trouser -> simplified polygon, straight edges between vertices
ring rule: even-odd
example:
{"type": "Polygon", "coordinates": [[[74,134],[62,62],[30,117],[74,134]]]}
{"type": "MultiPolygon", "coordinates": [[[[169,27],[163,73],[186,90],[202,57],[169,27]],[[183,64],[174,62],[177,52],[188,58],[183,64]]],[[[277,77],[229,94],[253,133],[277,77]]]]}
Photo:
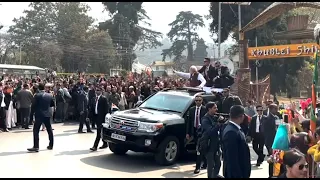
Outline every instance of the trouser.
{"type": "MultiPolygon", "coordinates": [[[[274,163],[269,163],[269,168],[268,173],[269,171],[269,177],[273,177],[273,173],[274,163]]],[[[272,148],[271,147],[266,145],[266,146],[268,153],[269,156],[272,155],[272,148]]]]}
{"type": "Polygon", "coordinates": [[[55,118],[55,122],[61,122],[65,119],[64,116],[64,104],[66,103],[62,102],[57,102],[56,109],[55,118]]]}
{"type": "Polygon", "coordinates": [[[85,123],[87,130],[87,131],[91,131],[90,125],[88,119],[87,121],[87,116],[88,112],[84,112],[83,114],[80,114],[79,121],[79,127],[78,131],[83,131],[83,124],[85,123]]]}
{"type": "Polygon", "coordinates": [[[6,112],[4,107],[0,107],[0,128],[7,129],[6,122],[6,112]]]}
{"type": "Polygon", "coordinates": [[[63,111],[63,117],[62,121],[64,121],[68,120],[68,109],[69,105],[67,101],[65,104],[64,102],[63,111]]]}
{"type": "Polygon", "coordinates": [[[24,126],[24,120],[22,116],[21,115],[21,108],[17,109],[16,108],[17,120],[17,124],[21,126],[24,126]]]}
{"type": "Polygon", "coordinates": [[[262,134],[259,133],[254,136],[256,137],[253,137],[253,139],[252,143],[253,149],[258,156],[257,163],[262,163],[264,161],[264,157],[265,157],[263,153],[264,143],[264,139],[262,134]]]}
{"type": "Polygon", "coordinates": [[[49,146],[53,147],[54,140],[53,135],[53,133],[50,121],[50,117],[35,117],[35,123],[33,129],[34,146],[32,147],[37,148],[39,148],[39,133],[41,125],[44,124],[46,128],[49,138],[49,146]]]}
{"type": "Polygon", "coordinates": [[[34,109],[32,106],[30,110],[32,110],[30,112],[29,125],[32,125],[34,118],[34,109]]]}
{"type": "Polygon", "coordinates": [[[20,113],[20,118],[22,119],[21,124],[22,126],[26,128],[29,127],[30,117],[31,108],[21,108],[19,109],[20,113]]]}
{"type": "Polygon", "coordinates": [[[207,174],[208,178],[217,178],[218,175],[220,170],[221,165],[220,154],[220,150],[219,150],[215,152],[209,152],[206,154],[207,164],[207,174]]]}
{"type": "Polygon", "coordinates": [[[204,153],[197,152],[196,165],[196,169],[200,169],[201,167],[202,161],[203,163],[203,167],[206,167],[207,165],[207,161],[205,155],[202,154],[204,153]]]}
{"type": "MultiPolygon", "coordinates": [[[[97,126],[97,133],[95,141],[93,147],[97,148],[101,139],[101,135],[102,129],[103,128],[102,123],[98,123],[97,126]]],[[[104,142],[103,142],[104,144],[106,143],[104,142]]]]}

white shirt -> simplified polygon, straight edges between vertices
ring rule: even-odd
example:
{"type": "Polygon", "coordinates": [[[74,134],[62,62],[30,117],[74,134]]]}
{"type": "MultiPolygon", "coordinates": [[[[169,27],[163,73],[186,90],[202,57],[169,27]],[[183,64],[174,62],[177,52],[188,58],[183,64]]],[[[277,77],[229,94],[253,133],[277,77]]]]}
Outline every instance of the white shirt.
{"type": "MultiPolygon", "coordinates": [[[[206,82],[206,81],[202,74],[200,73],[199,72],[197,80],[198,80],[202,83],[198,86],[200,87],[201,87],[201,88],[205,86],[206,82]]],[[[190,79],[191,74],[189,73],[180,72],[176,72],[177,75],[184,78],[189,79],[190,79]]]]}
{"type": "Polygon", "coordinates": [[[99,98],[102,96],[100,95],[99,95],[96,100],[95,110],[95,114],[98,114],[98,106],[99,98]]]}
{"type": "Polygon", "coordinates": [[[3,95],[1,103],[1,107],[5,107],[6,106],[4,100],[4,95],[5,97],[4,93],[2,93],[3,95]]]}
{"type": "Polygon", "coordinates": [[[200,107],[196,106],[195,113],[194,126],[195,128],[199,127],[200,124],[201,126],[201,122],[199,121],[201,121],[200,117],[201,105],[200,107]],[[199,120],[198,125],[195,123],[197,123],[197,111],[199,111],[198,114],[199,118],[198,116],[199,120]]]}
{"type": "Polygon", "coordinates": [[[259,133],[259,131],[261,116],[259,115],[257,115],[256,124],[256,133],[259,133]]]}

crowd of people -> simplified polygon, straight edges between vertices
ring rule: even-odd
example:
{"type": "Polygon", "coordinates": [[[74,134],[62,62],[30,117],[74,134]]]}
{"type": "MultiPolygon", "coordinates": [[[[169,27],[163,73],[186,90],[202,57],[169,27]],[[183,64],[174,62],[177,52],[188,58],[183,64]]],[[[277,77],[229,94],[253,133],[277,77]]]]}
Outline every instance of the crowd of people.
{"type": "MultiPolygon", "coordinates": [[[[290,125],[290,149],[286,150],[281,159],[281,171],[275,173],[274,164],[278,163],[273,145],[279,124],[278,120],[284,117],[279,111],[279,104],[270,100],[261,105],[249,101],[243,104],[238,96],[230,94],[229,86],[233,84],[234,78],[228,73],[228,69],[216,61],[212,67],[209,59],[205,57],[203,66],[199,71],[192,65],[189,73],[175,72],[178,76],[184,77],[184,79],[166,77],[132,76],[128,78],[116,76],[107,78],[103,76],[88,76],[80,73],[72,76],[62,77],[55,75],[47,77],[36,77],[31,79],[25,78],[15,79],[9,76],[1,79],[0,88],[0,126],[1,132],[8,132],[14,128],[22,128],[29,129],[33,124],[34,146],[27,150],[38,152],[39,148],[39,129],[47,130],[49,137],[48,149],[53,149],[53,136],[51,123],[60,123],[71,119],[79,121],[78,133],[85,133],[82,126],[86,125],[86,133],[93,133],[92,129],[97,129],[97,135],[91,151],[96,151],[100,142],[102,125],[107,113],[111,113],[114,108],[123,110],[132,108],[141,101],[153,94],[165,88],[175,88],[187,86],[196,87],[213,87],[222,89],[222,93],[216,93],[216,101],[204,104],[201,96],[195,97],[195,106],[189,109],[186,121],[186,140],[194,140],[197,144],[197,158],[194,173],[198,174],[201,169],[207,168],[208,178],[217,178],[221,167],[221,159],[223,159],[223,175],[227,178],[249,178],[251,173],[251,157],[248,142],[252,141],[253,149],[258,157],[256,166],[260,166],[265,160],[265,156],[269,156],[269,177],[277,176],[291,178],[306,177],[308,158],[305,158],[307,154],[314,156],[314,159],[319,160],[319,145],[310,143],[305,143],[303,133],[311,131],[306,121],[302,123],[292,110],[290,125]],[[267,155],[263,153],[264,145],[267,149],[267,155]]],[[[108,148],[108,144],[104,142],[100,149],[108,148]]],[[[320,137],[316,134],[316,139],[320,137]]],[[[316,140],[308,135],[311,139],[316,140]]]]}

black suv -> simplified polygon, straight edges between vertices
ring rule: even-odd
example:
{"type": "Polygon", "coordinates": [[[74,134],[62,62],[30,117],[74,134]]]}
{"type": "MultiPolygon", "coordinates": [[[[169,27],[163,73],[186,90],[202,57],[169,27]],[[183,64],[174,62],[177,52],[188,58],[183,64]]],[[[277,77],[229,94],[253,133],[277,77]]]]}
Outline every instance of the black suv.
{"type": "Polygon", "coordinates": [[[192,106],[194,106],[194,100],[195,96],[200,95],[204,98],[204,103],[215,100],[215,95],[207,94],[201,90],[193,88],[182,88],[177,90],[169,89],[161,91],[149,97],[134,109],[119,111],[111,116],[106,116],[105,122],[103,125],[102,135],[103,141],[108,142],[110,150],[114,153],[119,155],[123,155],[129,150],[136,152],[150,152],[154,153],[156,162],[162,165],[169,165],[174,164],[180,154],[183,154],[189,151],[195,150],[195,142],[186,142],[185,138],[186,134],[186,125],[185,121],[188,109],[192,106]]]}

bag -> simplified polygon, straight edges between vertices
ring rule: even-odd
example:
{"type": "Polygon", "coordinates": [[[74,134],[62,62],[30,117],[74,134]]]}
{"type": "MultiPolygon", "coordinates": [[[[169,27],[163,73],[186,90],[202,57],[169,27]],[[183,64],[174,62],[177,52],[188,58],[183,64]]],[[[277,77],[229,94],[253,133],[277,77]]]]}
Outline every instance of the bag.
{"type": "Polygon", "coordinates": [[[287,125],[285,124],[280,124],[277,130],[272,147],[272,149],[275,149],[285,151],[289,150],[289,141],[287,125]]]}

